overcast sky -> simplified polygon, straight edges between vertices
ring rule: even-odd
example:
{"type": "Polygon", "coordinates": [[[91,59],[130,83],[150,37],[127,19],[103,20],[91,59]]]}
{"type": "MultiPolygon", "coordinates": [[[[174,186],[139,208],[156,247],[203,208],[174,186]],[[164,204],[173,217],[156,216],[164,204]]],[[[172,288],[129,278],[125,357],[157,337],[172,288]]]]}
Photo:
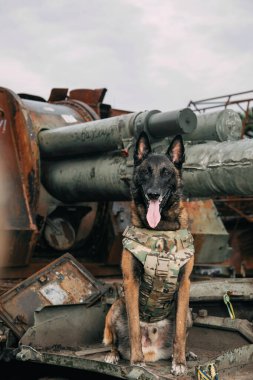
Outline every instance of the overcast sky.
{"type": "Polygon", "coordinates": [[[108,88],[104,101],[116,108],[137,111],[157,109],[163,111],[185,108],[190,100],[195,100],[253,89],[253,56],[252,52],[253,28],[253,0],[247,0],[64,0],[0,0],[1,39],[0,56],[0,86],[7,87],[17,93],[24,92],[42,96],[48,99],[52,87],[66,87],[70,90],[78,88],[108,88]]]}

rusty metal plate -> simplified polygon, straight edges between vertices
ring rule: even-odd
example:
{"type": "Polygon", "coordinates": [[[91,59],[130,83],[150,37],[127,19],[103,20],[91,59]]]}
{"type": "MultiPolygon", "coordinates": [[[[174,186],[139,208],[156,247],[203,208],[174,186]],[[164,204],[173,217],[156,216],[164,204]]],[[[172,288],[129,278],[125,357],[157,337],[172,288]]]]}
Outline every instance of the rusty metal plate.
{"type": "Polygon", "coordinates": [[[49,305],[80,304],[80,303],[91,304],[99,298],[103,291],[104,287],[71,255],[67,253],[54,261],[33,275],[2,295],[0,298],[0,316],[18,337],[21,337],[34,322],[34,311],[44,306],[49,305]]]}

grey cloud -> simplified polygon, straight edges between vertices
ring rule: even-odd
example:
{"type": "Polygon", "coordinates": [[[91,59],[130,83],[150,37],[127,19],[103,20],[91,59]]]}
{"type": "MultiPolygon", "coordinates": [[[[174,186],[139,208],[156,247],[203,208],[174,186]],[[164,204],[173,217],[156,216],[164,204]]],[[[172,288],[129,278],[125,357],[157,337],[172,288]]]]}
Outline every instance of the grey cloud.
{"type": "Polygon", "coordinates": [[[87,88],[106,87],[108,90],[105,101],[118,108],[133,110],[157,108],[163,110],[177,108],[186,106],[189,100],[221,95],[225,93],[244,91],[251,87],[251,75],[253,60],[250,47],[252,31],[251,20],[253,2],[245,0],[216,0],[204,2],[199,0],[179,1],[165,0],[100,0],[86,1],[44,0],[40,2],[32,0],[10,0],[6,2],[0,0],[0,10],[2,15],[1,28],[4,32],[4,37],[1,42],[0,85],[9,86],[15,84],[14,92],[32,92],[47,98],[52,87],[87,88]]]}

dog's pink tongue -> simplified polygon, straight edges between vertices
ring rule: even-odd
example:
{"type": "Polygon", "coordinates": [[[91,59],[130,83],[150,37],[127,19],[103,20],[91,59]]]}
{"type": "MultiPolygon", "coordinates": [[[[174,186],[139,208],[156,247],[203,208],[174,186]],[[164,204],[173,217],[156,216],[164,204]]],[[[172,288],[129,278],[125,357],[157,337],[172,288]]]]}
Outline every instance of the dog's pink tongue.
{"type": "Polygon", "coordinates": [[[146,218],[147,218],[148,223],[151,228],[155,228],[158,224],[161,218],[159,207],[160,203],[158,200],[150,200],[147,214],[146,218]]]}

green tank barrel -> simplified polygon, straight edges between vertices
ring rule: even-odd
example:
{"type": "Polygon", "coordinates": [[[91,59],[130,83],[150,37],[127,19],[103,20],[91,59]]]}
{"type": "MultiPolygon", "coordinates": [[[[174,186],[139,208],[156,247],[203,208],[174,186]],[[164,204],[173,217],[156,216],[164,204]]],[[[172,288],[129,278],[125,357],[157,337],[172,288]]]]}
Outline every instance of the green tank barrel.
{"type": "Polygon", "coordinates": [[[212,140],[221,142],[226,141],[240,140],[242,133],[242,122],[238,112],[230,109],[226,109],[221,111],[201,114],[197,116],[197,128],[192,132],[184,136],[184,141],[197,141],[212,140]]]}
{"type": "Polygon", "coordinates": [[[138,135],[140,131],[145,130],[148,134],[151,140],[159,139],[177,134],[184,134],[193,132],[197,125],[197,117],[191,109],[187,108],[178,111],[162,112],[156,110],[137,113],[132,113],[105,119],[98,120],[51,129],[39,131],[38,139],[41,156],[45,158],[85,155],[93,153],[120,150],[126,148],[134,137],[138,135]]]}
{"type": "Polygon", "coordinates": [[[129,186],[132,169],[132,166],[127,166],[125,158],[120,155],[109,152],[95,157],[85,159],[83,158],[72,158],[64,160],[43,161],[41,170],[42,176],[41,180],[48,192],[56,198],[67,203],[88,201],[105,201],[130,200],[130,195],[129,186]]]}
{"type": "MultiPolygon", "coordinates": [[[[130,200],[130,186],[133,168],[132,160],[124,157],[118,153],[109,152],[90,158],[75,158],[60,160],[44,161],[42,168],[42,182],[47,190],[58,199],[65,202],[97,201],[130,200]]],[[[244,139],[239,141],[221,142],[210,142],[192,145],[185,143],[186,159],[183,169],[184,191],[185,195],[191,197],[211,197],[217,195],[253,195],[253,139],[244,139]]]]}
{"type": "Polygon", "coordinates": [[[238,141],[222,142],[218,143],[214,142],[209,142],[186,147],[186,160],[184,166],[183,177],[185,185],[185,194],[190,197],[208,197],[218,195],[232,195],[247,196],[253,194],[253,140],[246,138],[238,141]]]}

